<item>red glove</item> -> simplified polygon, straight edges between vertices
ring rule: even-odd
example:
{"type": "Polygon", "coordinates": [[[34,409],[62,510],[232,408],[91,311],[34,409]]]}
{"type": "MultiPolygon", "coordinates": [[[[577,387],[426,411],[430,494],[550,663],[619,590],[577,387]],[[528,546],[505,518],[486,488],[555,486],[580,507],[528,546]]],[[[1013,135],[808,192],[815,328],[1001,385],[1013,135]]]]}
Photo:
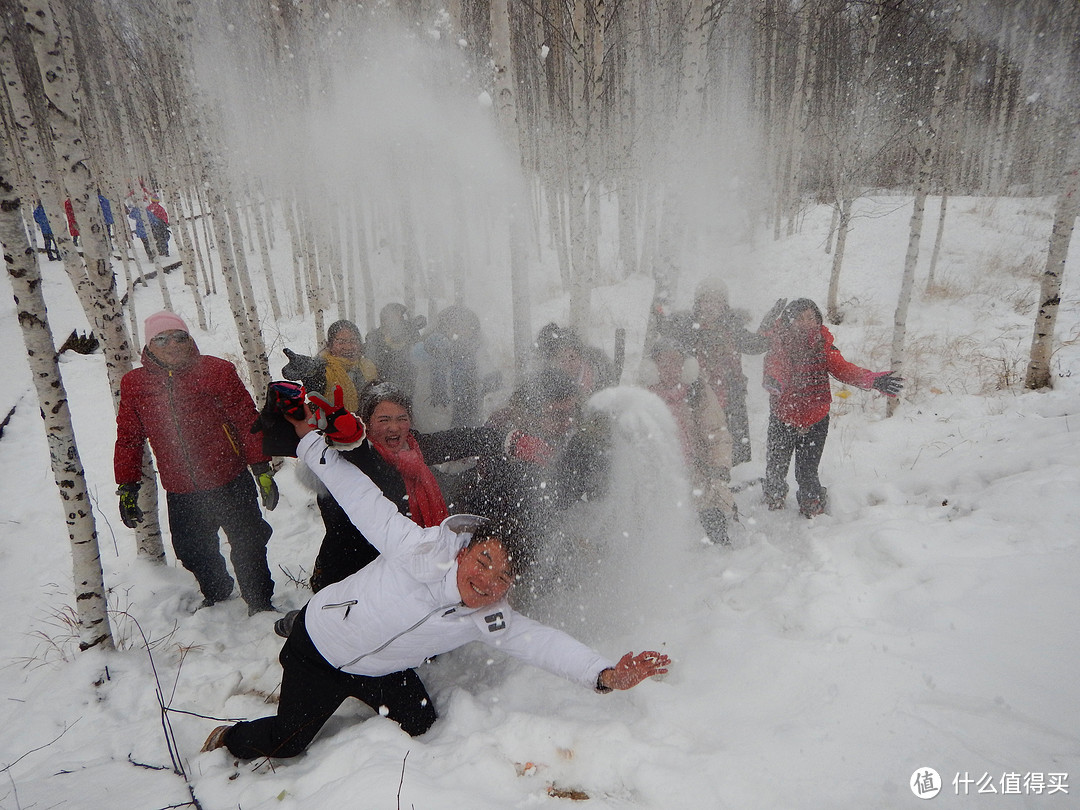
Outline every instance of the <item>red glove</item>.
{"type": "Polygon", "coordinates": [[[320,395],[313,393],[307,395],[313,413],[308,423],[320,430],[329,440],[338,445],[355,445],[362,441],[365,435],[365,426],[359,417],[345,408],[342,386],[335,386],[333,405],[320,395]]]}
{"type": "Polygon", "coordinates": [[[542,466],[546,466],[553,458],[555,454],[555,448],[540,438],[527,434],[519,430],[514,430],[507,438],[506,446],[508,455],[513,458],[542,466]]]}

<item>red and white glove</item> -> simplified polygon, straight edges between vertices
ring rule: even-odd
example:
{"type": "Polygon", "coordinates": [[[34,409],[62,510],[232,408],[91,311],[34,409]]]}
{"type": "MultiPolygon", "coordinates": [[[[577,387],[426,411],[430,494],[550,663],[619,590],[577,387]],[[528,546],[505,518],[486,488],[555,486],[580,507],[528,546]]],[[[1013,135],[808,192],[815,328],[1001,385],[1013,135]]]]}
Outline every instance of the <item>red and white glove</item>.
{"type": "Polygon", "coordinates": [[[336,386],[334,392],[334,400],[332,404],[319,394],[309,393],[307,398],[310,405],[312,414],[308,421],[312,426],[320,430],[329,441],[338,446],[349,448],[357,446],[365,437],[365,426],[359,417],[345,408],[342,386],[336,386]]]}

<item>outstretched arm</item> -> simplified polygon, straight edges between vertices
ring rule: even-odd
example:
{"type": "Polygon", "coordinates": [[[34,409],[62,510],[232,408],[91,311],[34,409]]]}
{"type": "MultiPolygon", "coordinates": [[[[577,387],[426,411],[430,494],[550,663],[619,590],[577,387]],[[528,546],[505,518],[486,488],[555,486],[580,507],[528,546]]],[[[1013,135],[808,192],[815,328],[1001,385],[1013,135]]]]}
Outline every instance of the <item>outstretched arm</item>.
{"type": "Polygon", "coordinates": [[[628,690],[653,675],[666,674],[671,659],[666,655],[653,651],[645,651],[635,656],[632,652],[626,653],[614,667],[603,670],[598,677],[597,688],[603,691],[609,691],[613,689],[628,690]]]}

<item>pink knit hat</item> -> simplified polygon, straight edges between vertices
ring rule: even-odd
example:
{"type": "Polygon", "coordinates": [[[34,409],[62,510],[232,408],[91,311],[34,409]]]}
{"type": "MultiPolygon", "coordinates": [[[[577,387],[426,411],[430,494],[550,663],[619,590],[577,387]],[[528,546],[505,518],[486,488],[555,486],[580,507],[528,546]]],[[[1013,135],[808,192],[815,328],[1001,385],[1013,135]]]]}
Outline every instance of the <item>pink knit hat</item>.
{"type": "Polygon", "coordinates": [[[161,311],[146,318],[144,326],[145,341],[149,343],[154,337],[164,332],[178,330],[188,333],[189,329],[185,322],[173,312],[161,311]]]}

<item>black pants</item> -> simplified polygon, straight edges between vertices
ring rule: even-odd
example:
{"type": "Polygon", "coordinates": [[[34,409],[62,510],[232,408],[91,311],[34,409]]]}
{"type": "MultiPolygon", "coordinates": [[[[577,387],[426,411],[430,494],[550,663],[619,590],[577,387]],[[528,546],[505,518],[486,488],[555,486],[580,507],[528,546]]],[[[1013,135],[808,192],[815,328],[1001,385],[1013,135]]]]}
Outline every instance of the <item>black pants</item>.
{"type": "Polygon", "coordinates": [[[793,453],[795,460],[795,476],[798,487],[797,496],[800,506],[809,500],[824,500],[825,490],[819,481],[818,470],[829,425],[828,416],[812,426],[804,432],[778,419],[774,414],[770,414],[767,441],[766,476],[763,487],[766,499],[783,500],[789,490],[786,480],[793,453]]]}
{"type": "Polygon", "coordinates": [[[354,697],[398,723],[411,736],[422,734],[435,722],[437,716],[432,701],[418,675],[410,669],[379,677],[369,677],[349,674],[336,669],[322,657],[308,635],[305,624],[306,607],[299,615],[279,656],[283,671],[279,705],[276,715],[237,724],[225,735],[225,744],[233,755],[244,760],[268,756],[283,758],[295,756],[302,752],[346,698],[354,697]]]}
{"type": "Polygon", "coordinates": [[[358,571],[379,556],[379,552],[352,523],[342,508],[330,494],[321,494],[316,498],[325,527],[325,535],[315,561],[310,582],[313,592],[317,592],[328,585],[337,582],[358,571]]]}
{"type": "Polygon", "coordinates": [[[212,603],[228,599],[232,592],[234,584],[220,550],[218,530],[223,527],[230,545],[230,555],[243,599],[252,608],[264,609],[270,606],[274,585],[266,560],[266,546],[273,528],[262,518],[255,483],[246,469],[234,480],[219,488],[191,493],[167,493],[168,512],[173,548],[182,565],[194,574],[206,599],[212,603]]]}

